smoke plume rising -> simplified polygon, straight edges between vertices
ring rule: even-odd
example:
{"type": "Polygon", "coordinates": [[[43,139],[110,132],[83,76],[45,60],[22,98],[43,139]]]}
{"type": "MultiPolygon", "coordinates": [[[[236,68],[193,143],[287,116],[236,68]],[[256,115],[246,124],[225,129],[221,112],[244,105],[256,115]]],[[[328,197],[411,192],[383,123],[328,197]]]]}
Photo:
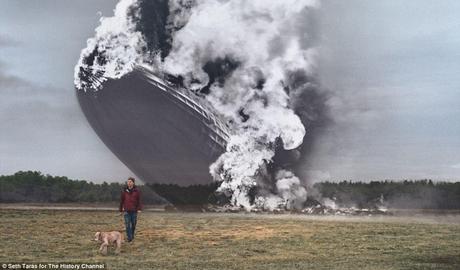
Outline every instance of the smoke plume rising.
{"type": "Polygon", "coordinates": [[[316,80],[317,36],[315,25],[315,14],[320,4],[313,0],[261,1],[229,0],[225,1],[183,0],[157,1],[137,0],[121,0],[116,8],[114,17],[101,19],[101,24],[96,30],[96,36],[88,40],[88,46],[83,51],[75,72],[75,83],[78,88],[86,88],[85,74],[91,73],[93,89],[99,87],[104,78],[118,78],[131,71],[136,64],[149,65],[159,72],[175,78],[177,82],[209,102],[231,128],[232,135],[228,142],[226,151],[210,167],[210,172],[216,181],[223,182],[218,190],[230,197],[231,204],[249,209],[255,206],[268,209],[279,207],[301,208],[306,199],[306,179],[299,179],[293,172],[308,155],[308,149],[313,137],[307,134],[326,118],[325,96],[320,90],[316,80]]]}

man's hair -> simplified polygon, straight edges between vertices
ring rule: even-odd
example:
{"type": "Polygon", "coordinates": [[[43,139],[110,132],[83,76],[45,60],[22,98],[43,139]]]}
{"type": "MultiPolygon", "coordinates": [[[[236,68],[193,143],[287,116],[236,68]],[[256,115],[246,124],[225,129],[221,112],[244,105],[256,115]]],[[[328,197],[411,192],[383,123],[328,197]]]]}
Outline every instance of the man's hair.
{"type": "Polygon", "coordinates": [[[132,177],[130,177],[127,179],[133,181],[133,183],[135,183],[135,179],[132,177]]]}

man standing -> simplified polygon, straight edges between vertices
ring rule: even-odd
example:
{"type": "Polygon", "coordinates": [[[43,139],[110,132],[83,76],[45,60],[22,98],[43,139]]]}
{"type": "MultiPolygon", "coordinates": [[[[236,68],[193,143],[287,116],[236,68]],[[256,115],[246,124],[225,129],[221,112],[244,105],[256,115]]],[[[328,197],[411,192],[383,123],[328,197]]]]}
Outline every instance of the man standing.
{"type": "Polygon", "coordinates": [[[127,186],[123,190],[121,194],[121,199],[119,209],[120,212],[125,212],[124,215],[125,224],[127,236],[127,241],[130,242],[133,240],[137,219],[137,213],[142,211],[141,195],[140,192],[135,185],[135,180],[133,177],[129,177],[127,181],[127,186]]]}

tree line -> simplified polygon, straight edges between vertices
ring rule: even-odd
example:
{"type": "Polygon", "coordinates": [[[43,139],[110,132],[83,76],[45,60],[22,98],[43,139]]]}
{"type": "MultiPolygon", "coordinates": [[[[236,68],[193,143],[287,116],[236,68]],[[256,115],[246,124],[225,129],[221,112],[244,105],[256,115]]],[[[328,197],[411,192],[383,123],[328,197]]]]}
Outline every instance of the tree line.
{"type": "MultiPolygon", "coordinates": [[[[73,180],[63,176],[58,176],[44,175],[40,172],[36,171],[20,171],[12,175],[0,175],[0,202],[6,203],[17,202],[46,203],[91,202],[89,203],[102,202],[118,202],[125,183],[109,183],[105,182],[97,184],[83,180],[73,180]]],[[[144,204],[164,204],[165,200],[160,197],[150,188],[144,185],[137,185],[143,194],[142,198],[144,204]]]]}
{"type": "MultiPolygon", "coordinates": [[[[435,182],[428,180],[382,181],[360,182],[347,181],[337,182],[324,182],[316,183],[308,189],[310,201],[324,202],[325,198],[333,200],[339,206],[355,206],[361,208],[371,208],[379,205],[394,208],[429,209],[460,209],[460,182],[435,182]]],[[[83,180],[73,180],[63,176],[56,176],[46,175],[36,171],[20,171],[12,175],[0,175],[0,202],[5,203],[17,202],[50,203],[85,202],[93,203],[98,202],[118,202],[125,183],[109,183],[105,182],[98,184],[83,180]]],[[[217,186],[213,185],[205,189],[193,186],[186,188],[173,185],[160,185],[150,184],[148,185],[138,185],[143,195],[143,203],[148,204],[164,204],[168,202],[158,195],[155,190],[176,203],[184,202],[191,203],[202,202],[203,198],[209,200],[209,195],[217,186]]]]}

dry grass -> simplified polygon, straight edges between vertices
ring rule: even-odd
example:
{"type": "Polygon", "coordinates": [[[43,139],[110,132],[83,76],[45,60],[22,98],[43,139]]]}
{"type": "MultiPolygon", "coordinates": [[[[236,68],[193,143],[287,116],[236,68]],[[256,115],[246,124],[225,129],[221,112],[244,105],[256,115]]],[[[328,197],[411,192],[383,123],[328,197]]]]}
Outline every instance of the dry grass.
{"type": "Polygon", "coordinates": [[[423,222],[419,220],[408,222],[403,219],[342,219],[301,218],[289,216],[275,216],[236,214],[160,213],[144,212],[139,217],[137,234],[133,243],[125,243],[119,256],[115,255],[112,248],[107,256],[97,254],[98,245],[91,241],[95,231],[104,230],[123,230],[122,218],[114,212],[102,211],[5,210],[0,210],[1,249],[0,262],[105,262],[109,269],[460,269],[460,223],[438,224],[423,222]]]}

